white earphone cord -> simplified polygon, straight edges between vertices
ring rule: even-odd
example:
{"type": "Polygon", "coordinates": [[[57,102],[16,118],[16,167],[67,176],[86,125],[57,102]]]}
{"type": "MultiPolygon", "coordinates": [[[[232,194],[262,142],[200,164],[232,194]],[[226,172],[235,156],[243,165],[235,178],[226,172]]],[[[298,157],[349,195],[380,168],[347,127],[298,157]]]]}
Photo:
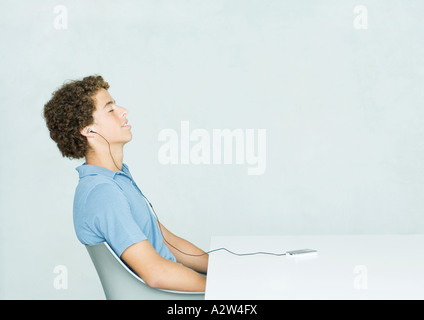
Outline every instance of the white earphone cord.
{"type": "Polygon", "coordinates": [[[248,253],[236,253],[228,249],[223,247],[211,250],[206,252],[202,254],[190,254],[182,251],[174,246],[168,242],[164,236],[162,231],[160,222],[158,217],[152,205],[148,199],[143,194],[143,196],[146,200],[151,208],[159,224],[159,228],[162,235],[162,237],[167,244],[176,250],[183,254],[190,256],[201,256],[218,251],[222,250],[226,251],[231,254],[239,256],[245,256],[263,254],[268,255],[279,256],[283,256],[287,254],[285,253],[279,253],[261,252],[263,251],[248,253]]]}

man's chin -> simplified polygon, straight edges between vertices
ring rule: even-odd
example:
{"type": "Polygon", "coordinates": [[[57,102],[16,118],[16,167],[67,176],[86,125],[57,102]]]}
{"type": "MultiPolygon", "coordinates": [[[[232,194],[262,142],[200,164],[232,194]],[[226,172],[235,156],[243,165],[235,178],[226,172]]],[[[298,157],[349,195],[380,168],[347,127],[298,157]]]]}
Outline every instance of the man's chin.
{"type": "Polygon", "coordinates": [[[132,139],[132,135],[131,132],[129,138],[124,141],[124,145],[125,144],[131,141],[132,139]]]}

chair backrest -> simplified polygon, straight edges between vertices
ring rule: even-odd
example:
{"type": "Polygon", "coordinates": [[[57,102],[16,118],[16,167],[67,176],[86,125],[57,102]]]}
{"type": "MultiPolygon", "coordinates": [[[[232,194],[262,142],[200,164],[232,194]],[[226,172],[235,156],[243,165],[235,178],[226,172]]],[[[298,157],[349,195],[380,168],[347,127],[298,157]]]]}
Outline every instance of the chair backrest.
{"type": "Polygon", "coordinates": [[[129,300],[133,299],[152,300],[186,300],[184,299],[195,300],[204,299],[204,292],[190,292],[166,290],[151,288],[119,258],[106,242],[103,242],[98,244],[85,246],[95,267],[104,291],[107,300],[129,300]]]}

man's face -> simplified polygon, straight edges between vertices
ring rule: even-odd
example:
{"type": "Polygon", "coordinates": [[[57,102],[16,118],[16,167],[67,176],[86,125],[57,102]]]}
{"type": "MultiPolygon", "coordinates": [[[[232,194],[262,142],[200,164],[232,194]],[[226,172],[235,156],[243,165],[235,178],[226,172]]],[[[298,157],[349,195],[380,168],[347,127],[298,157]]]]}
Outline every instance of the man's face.
{"type": "Polygon", "coordinates": [[[131,128],[126,117],[128,113],[128,110],[117,105],[107,90],[102,88],[95,94],[94,99],[96,105],[96,109],[93,114],[94,122],[93,131],[97,132],[103,136],[111,144],[124,144],[130,141],[132,137],[131,128]]]}

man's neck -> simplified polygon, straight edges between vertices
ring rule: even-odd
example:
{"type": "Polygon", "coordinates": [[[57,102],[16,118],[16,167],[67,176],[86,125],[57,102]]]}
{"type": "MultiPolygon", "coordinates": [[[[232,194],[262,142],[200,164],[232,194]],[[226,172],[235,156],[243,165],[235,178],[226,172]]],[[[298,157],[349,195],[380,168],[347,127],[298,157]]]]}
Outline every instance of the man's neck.
{"type": "Polygon", "coordinates": [[[86,157],[86,164],[95,165],[103,167],[112,171],[121,171],[123,162],[123,147],[119,148],[111,148],[109,153],[109,148],[95,151],[89,152],[86,157]]]}

